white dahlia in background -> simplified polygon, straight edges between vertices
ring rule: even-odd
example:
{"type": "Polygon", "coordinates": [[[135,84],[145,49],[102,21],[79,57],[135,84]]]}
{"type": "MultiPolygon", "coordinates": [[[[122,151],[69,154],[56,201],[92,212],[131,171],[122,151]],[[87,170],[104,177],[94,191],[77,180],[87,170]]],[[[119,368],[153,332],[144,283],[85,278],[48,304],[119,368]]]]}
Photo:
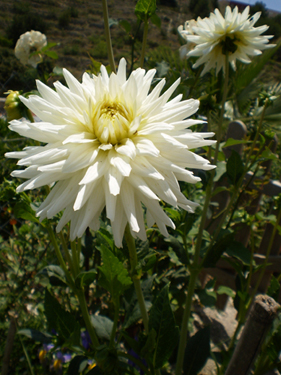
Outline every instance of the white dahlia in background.
{"type": "Polygon", "coordinates": [[[19,59],[22,64],[26,65],[30,65],[36,69],[38,63],[42,62],[42,55],[39,53],[32,55],[33,52],[40,52],[41,49],[47,45],[47,39],[45,35],[38,31],[31,30],[30,32],[27,32],[21,35],[16,44],[15,49],[15,56],[19,59]]]}
{"type": "Polygon", "coordinates": [[[275,45],[266,45],[273,36],[264,35],[260,35],[269,28],[265,25],[258,27],[254,27],[262,12],[258,12],[253,16],[249,18],[249,6],[247,6],[241,14],[236,6],[233,11],[227,5],[224,19],[219,10],[217,9],[207,18],[202,19],[198,17],[196,26],[192,26],[192,31],[195,35],[188,31],[182,30],[181,34],[185,36],[188,41],[197,45],[187,53],[187,58],[191,56],[200,57],[192,67],[196,68],[202,64],[206,64],[201,74],[202,76],[212,68],[216,68],[216,73],[225,68],[226,53],[228,53],[228,59],[233,69],[236,70],[236,60],[240,60],[244,63],[251,63],[249,56],[260,55],[264,49],[272,47],[275,45]]]}
{"type": "Polygon", "coordinates": [[[190,42],[187,37],[189,35],[194,35],[193,28],[193,27],[197,25],[197,22],[193,19],[188,21],[187,21],[183,24],[185,25],[180,25],[178,28],[178,32],[180,36],[185,43],[184,45],[180,47],[180,56],[182,59],[186,56],[188,52],[192,50],[196,45],[194,42],[190,42]]]}
{"type": "Polygon", "coordinates": [[[186,119],[197,111],[199,104],[198,100],[181,101],[182,94],[167,102],[171,95],[178,85],[179,80],[160,96],[165,80],[161,80],[153,90],[149,93],[155,70],[136,69],[126,80],[126,61],[121,59],[117,74],[112,73],[109,77],[104,66],[101,67],[101,75],[92,77],[85,73],[81,84],[65,69],[64,76],[69,88],[58,82],[55,83],[56,92],[38,81],[37,86],[42,97],[31,95],[28,99],[20,97],[24,104],[40,118],[42,122],[33,123],[15,120],[10,123],[10,129],[22,135],[47,144],[43,146],[26,147],[22,152],[13,152],[6,154],[7,157],[20,159],[18,165],[28,168],[12,172],[12,176],[28,179],[18,187],[18,192],[46,185],[54,185],[47,198],[36,211],[40,219],[49,218],[64,210],[63,214],[57,226],[57,231],[61,231],[64,225],[71,221],[70,232],[71,240],[82,236],[87,227],[98,231],[100,214],[105,207],[107,216],[110,220],[116,245],[121,247],[125,227],[128,222],[133,235],[145,240],[146,236],[142,203],[146,208],[147,225],[151,226],[156,223],[163,235],[168,235],[166,225],[174,227],[173,221],[164,213],[159,203],[160,199],[176,207],[180,207],[191,212],[198,205],[188,200],[181,192],[178,180],[194,183],[200,180],[184,167],[209,170],[213,168],[206,159],[195,154],[189,150],[214,143],[206,139],[214,133],[196,133],[186,128],[203,121],[186,119]]]}

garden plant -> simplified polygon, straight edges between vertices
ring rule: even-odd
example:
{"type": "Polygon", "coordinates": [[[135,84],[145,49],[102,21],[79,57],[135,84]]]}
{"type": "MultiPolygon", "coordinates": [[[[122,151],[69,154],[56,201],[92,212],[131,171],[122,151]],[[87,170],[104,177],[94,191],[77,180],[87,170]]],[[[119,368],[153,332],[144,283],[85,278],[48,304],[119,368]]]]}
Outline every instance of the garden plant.
{"type": "Polygon", "coordinates": [[[212,373],[233,375],[231,359],[242,355],[238,342],[260,290],[274,308],[253,359],[244,373],[260,375],[272,370],[281,370],[281,328],[278,302],[281,277],[273,272],[265,289],[261,290],[275,239],[281,232],[281,203],[279,194],[260,194],[262,188],[280,178],[279,148],[272,147],[279,133],[281,116],[281,85],[267,70],[280,45],[278,39],[271,44],[267,25],[255,26],[262,13],[250,14],[250,6],[241,11],[226,5],[224,13],[217,8],[206,17],[189,20],[177,28],[182,47],[176,52],[163,49],[148,52],[149,28],[151,24],[161,27],[156,0],[138,0],[135,6],[136,21],[113,21],[126,32],[131,42],[131,55],[118,61],[114,58],[107,0],[102,0],[105,36],[109,64],[105,66],[92,57],[89,70],[84,72],[81,83],[68,70],[55,67],[51,73],[44,69],[45,59],[56,59],[55,43],[48,44],[46,35],[34,29],[22,34],[15,45],[15,55],[24,66],[30,65],[37,73],[36,90],[29,92],[8,91],[5,105],[6,119],[1,119],[1,150],[5,156],[1,169],[0,205],[1,209],[0,264],[0,294],[2,374],[135,375],[183,375],[208,374],[203,368],[209,359],[214,364],[212,373]],[[213,342],[210,324],[196,324],[196,310],[217,309],[216,300],[226,295],[237,311],[236,326],[232,337],[213,342]],[[235,286],[224,285],[211,273],[221,261],[228,263],[235,275],[235,286]],[[243,138],[235,139],[226,135],[229,123],[239,126],[239,120],[247,130],[243,138]],[[272,226],[261,263],[256,257],[266,226],[272,226]],[[216,199],[222,194],[226,196],[224,207],[216,199]],[[258,209],[254,212],[248,208],[258,201],[258,209]],[[245,227],[250,239],[243,241],[245,227]],[[54,74],[59,80],[50,84],[54,74]]]}

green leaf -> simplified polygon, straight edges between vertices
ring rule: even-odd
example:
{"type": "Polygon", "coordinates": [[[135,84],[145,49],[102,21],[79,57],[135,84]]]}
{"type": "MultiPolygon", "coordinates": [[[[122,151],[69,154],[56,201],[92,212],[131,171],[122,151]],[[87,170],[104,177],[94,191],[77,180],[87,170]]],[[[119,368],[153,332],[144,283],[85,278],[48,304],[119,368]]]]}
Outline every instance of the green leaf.
{"type": "Polygon", "coordinates": [[[244,166],[241,157],[236,151],[232,150],[232,153],[230,157],[227,162],[227,166],[226,169],[227,175],[232,183],[232,184],[236,185],[244,171],[244,166]]]}
{"type": "Polygon", "coordinates": [[[41,332],[34,329],[22,329],[17,332],[17,333],[25,336],[35,341],[47,344],[51,343],[52,339],[52,336],[46,333],[41,332]]]}
{"type": "Polygon", "coordinates": [[[222,147],[223,148],[239,144],[245,144],[251,142],[246,140],[241,140],[230,138],[229,137],[222,147]]]}
{"type": "Polygon", "coordinates": [[[120,22],[119,20],[119,25],[128,33],[130,33],[131,29],[131,24],[126,20],[121,20],[120,22]]]}
{"type": "Polygon", "coordinates": [[[55,66],[53,69],[53,74],[61,76],[63,76],[63,69],[61,67],[55,66]]]}
{"type": "Polygon", "coordinates": [[[118,20],[111,18],[109,18],[109,27],[111,27],[115,25],[118,25],[119,24],[118,20]]]}
{"type": "Polygon", "coordinates": [[[208,267],[215,267],[215,266],[217,262],[225,251],[226,251],[227,246],[233,242],[234,234],[235,233],[228,233],[218,240],[215,244],[210,250],[204,259],[202,266],[205,268],[208,267]]]}
{"type": "Polygon", "coordinates": [[[45,55],[53,59],[58,59],[58,55],[55,51],[51,51],[47,50],[45,52],[44,50],[44,55],[45,55]]]}
{"type": "Polygon", "coordinates": [[[41,52],[44,52],[49,49],[58,45],[56,42],[51,42],[53,43],[49,43],[41,49],[41,52]]]}
{"type": "Polygon", "coordinates": [[[280,286],[280,284],[278,280],[272,275],[269,287],[268,286],[267,295],[268,295],[273,298],[277,301],[278,301],[280,286]]]}
{"type": "Polygon", "coordinates": [[[72,359],[70,363],[67,371],[67,375],[77,375],[80,373],[87,367],[88,363],[88,358],[79,354],[72,359]]]}
{"type": "MultiPolygon", "coordinates": [[[[128,310],[126,308],[126,316],[123,324],[123,328],[126,329],[128,328],[142,318],[140,309],[138,301],[135,301],[135,304],[131,306],[130,306],[128,310]]],[[[150,301],[144,301],[147,312],[151,308],[152,304],[150,301]]]]}
{"type": "Polygon", "coordinates": [[[112,320],[111,320],[105,316],[99,315],[91,315],[91,322],[93,325],[99,338],[102,339],[110,340],[111,331],[112,331],[113,324],[112,320]]]}
{"type": "Polygon", "coordinates": [[[200,330],[193,336],[187,341],[185,352],[183,371],[183,375],[197,375],[204,366],[206,362],[210,355],[210,327],[207,327],[200,330]]]}
{"type": "Polygon", "coordinates": [[[161,29],[161,19],[155,12],[150,18],[151,22],[160,29],[161,29]]]}
{"type": "Polygon", "coordinates": [[[226,248],[225,249],[225,253],[242,261],[242,263],[246,265],[250,265],[251,261],[251,254],[250,250],[246,248],[243,244],[237,241],[233,241],[233,242],[227,244],[226,248]]]}
{"type": "Polygon", "coordinates": [[[67,286],[67,285],[64,272],[61,268],[60,266],[54,265],[49,265],[43,269],[43,273],[47,273],[51,285],[56,286],[67,286]]]}
{"type": "Polygon", "coordinates": [[[14,207],[13,212],[15,216],[15,217],[19,218],[33,222],[40,223],[40,221],[36,218],[35,213],[35,211],[33,211],[29,203],[25,201],[19,201],[14,207]]]}
{"type": "Polygon", "coordinates": [[[171,355],[175,347],[178,343],[179,331],[178,327],[176,325],[174,316],[170,305],[169,296],[169,288],[168,283],[160,292],[156,298],[150,311],[149,324],[149,331],[153,329],[156,331],[157,336],[156,340],[156,344],[153,361],[155,369],[161,368],[167,362],[171,355]]]}
{"type": "Polygon", "coordinates": [[[203,306],[210,307],[214,307],[217,297],[216,293],[214,290],[215,281],[216,280],[212,279],[206,284],[205,288],[198,291],[197,294],[200,300],[200,302],[203,306]]]}
{"type": "Polygon", "coordinates": [[[147,339],[144,345],[142,345],[140,352],[140,356],[143,358],[148,358],[148,360],[150,359],[152,355],[156,345],[156,340],[157,334],[155,330],[154,329],[150,329],[148,334],[147,339]]]}
{"type": "Polygon", "coordinates": [[[226,162],[224,161],[218,161],[217,164],[216,173],[214,179],[215,182],[217,182],[220,178],[226,171],[226,162]]]}
{"type": "Polygon", "coordinates": [[[138,1],[135,8],[135,13],[138,18],[143,21],[145,21],[147,20],[155,13],[156,9],[156,0],[138,0],[138,1]]]}
{"type": "Polygon", "coordinates": [[[55,297],[46,289],[45,294],[45,299],[44,303],[45,313],[48,323],[49,329],[53,329],[60,333],[64,338],[68,339],[73,332],[76,326],[76,319],[71,313],[64,310],[55,297]]]}
{"type": "Polygon", "coordinates": [[[100,271],[100,278],[99,282],[101,286],[110,292],[112,300],[117,304],[119,300],[119,296],[132,284],[132,282],[127,270],[125,269],[123,265],[118,259],[108,248],[103,245],[102,244],[100,249],[102,256],[103,265],[99,267],[100,271]]]}
{"type": "Polygon", "coordinates": [[[88,271],[84,271],[78,274],[75,280],[75,286],[78,288],[82,288],[85,286],[89,286],[96,278],[96,274],[97,274],[96,270],[92,269],[88,271]]]}
{"type": "Polygon", "coordinates": [[[236,293],[230,288],[225,286],[221,286],[223,285],[219,286],[217,290],[216,289],[217,294],[222,295],[220,294],[225,294],[233,298],[234,298],[236,293]]]}

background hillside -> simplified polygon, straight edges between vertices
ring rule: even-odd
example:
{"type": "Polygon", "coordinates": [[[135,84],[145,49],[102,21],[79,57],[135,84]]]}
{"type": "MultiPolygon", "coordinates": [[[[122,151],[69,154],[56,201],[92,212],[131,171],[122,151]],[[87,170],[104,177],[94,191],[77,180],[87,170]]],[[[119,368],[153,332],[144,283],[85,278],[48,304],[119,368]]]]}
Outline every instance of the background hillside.
{"type": "MultiPolygon", "coordinates": [[[[38,75],[34,68],[22,66],[20,62],[15,58],[13,49],[17,40],[21,34],[32,29],[41,31],[46,34],[49,43],[55,42],[60,44],[54,48],[59,57],[57,61],[45,59],[44,66],[39,65],[38,69],[47,72],[51,72],[54,66],[64,67],[70,70],[77,78],[81,78],[82,73],[90,67],[92,63],[91,58],[108,65],[106,44],[104,36],[102,4],[101,0],[15,0],[1,0],[0,5],[0,96],[9,89],[18,89],[31,90],[34,86],[34,80],[38,75]]],[[[161,28],[150,23],[147,49],[148,53],[157,53],[160,63],[170,51],[177,51],[180,45],[177,33],[177,27],[189,19],[199,16],[203,17],[208,16],[210,11],[219,5],[217,0],[159,0],[157,14],[161,20],[161,28]]],[[[120,1],[108,0],[109,16],[112,20],[111,30],[116,63],[123,55],[131,66],[132,36],[136,35],[138,25],[134,14],[135,0],[124,0],[120,1]],[[131,31],[128,33],[117,23],[122,20],[127,21],[131,26],[131,31]]],[[[140,28],[135,44],[134,59],[136,62],[140,54],[142,33],[140,28]]],[[[281,34],[281,22],[275,22],[270,31],[276,35],[281,34]]],[[[261,22],[272,22],[264,10],[264,17],[261,22]]],[[[253,12],[261,9],[262,2],[253,8],[253,12]]],[[[221,7],[225,7],[226,2],[220,2],[221,7]]],[[[175,58],[178,58],[177,52],[175,52],[175,58]]]]}

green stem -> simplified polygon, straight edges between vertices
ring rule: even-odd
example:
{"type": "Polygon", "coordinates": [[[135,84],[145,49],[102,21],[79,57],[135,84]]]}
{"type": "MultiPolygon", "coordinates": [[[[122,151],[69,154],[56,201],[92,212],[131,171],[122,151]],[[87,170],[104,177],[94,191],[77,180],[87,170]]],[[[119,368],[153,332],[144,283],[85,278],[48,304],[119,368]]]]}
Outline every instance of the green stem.
{"type": "Polygon", "coordinates": [[[260,274],[257,281],[255,285],[255,287],[251,295],[250,301],[248,306],[250,306],[254,298],[260,284],[263,278],[265,272],[269,257],[272,247],[274,239],[276,234],[277,228],[281,219],[281,208],[279,208],[278,216],[277,216],[270,239],[269,243],[267,248],[266,255],[264,262],[264,266],[260,273],[260,274]]]}
{"type": "Polygon", "coordinates": [[[263,121],[265,114],[266,109],[268,104],[268,99],[266,99],[263,109],[260,119],[257,131],[256,132],[255,136],[253,141],[245,164],[245,168],[247,169],[248,165],[249,162],[255,147],[259,136],[260,134],[261,129],[263,121]]]}
{"type": "MultiPolygon", "coordinates": [[[[47,227],[50,238],[55,250],[57,257],[62,268],[65,274],[70,286],[75,294],[77,295],[79,302],[83,318],[87,329],[91,338],[93,345],[95,349],[99,346],[99,342],[94,328],[91,323],[83,289],[77,289],[74,282],[72,277],[68,271],[55,237],[54,233],[50,225],[48,223],[47,227]]],[[[73,254],[74,265],[76,263],[75,259],[76,253],[73,254]]],[[[74,247],[72,241],[72,250],[75,249],[76,252],[76,243],[74,247]]],[[[77,263],[75,271],[77,273],[77,263]]],[[[78,271],[79,274],[79,268],[78,271]]]]}
{"type": "Polygon", "coordinates": [[[109,347],[114,347],[114,341],[117,328],[119,316],[119,311],[120,307],[119,302],[116,306],[114,303],[115,310],[114,317],[114,321],[111,333],[109,347]]]}
{"type": "Polygon", "coordinates": [[[182,370],[183,364],[186,345],[187,340],[188,324],[191,313],[192,301],[195,288],[197,279],[199,272],[199,270],[193,269],[193,270],[190,275],[190,277],[187,294],[186,296],[185,307],[182,323],[180,335],[179,347],[178,352],[177,358],[175,375],[180,375],[182,374],[182,370]]]}
{"type": "Polygon", "coordinates": [[[59,235],[62,245],[64,252],[65,255],[70,268],[73,273],[74,273],[74,267],[72,259],[66,242],[64,236],[62,232],[60,232],[59,235]]]}
{"type": "Polygon", "coordinates": [[[107,46],[108,54],[109,61],[112,72],[116,73],[116,69],[114,59],[113,51],[112,47],[110,31],[109,22],[108,9],[106,0],[102,0],[103,10],[104,24],[105,30],[105,34],[107,46]]]}
{"type": "Polygon", "coordinates": [[[148,374],[149,372],[148,368],[142,363],[142,361],[127,353],[121,352],[123,351],[117,351],[117,355],[120,357],[126,358],[130,360],[136,364],[145,374],[148,374]]]}
{"type": "Polygon", "coordinates": [[[51,224],[47,224],[47,228],[49,235],[51,241],[55,250],[56,255],[68,281],[72,289],[75,290],[75,285],[73,279],[68,270],[64,260],[63,258],[57,242],[53,231],[50,225],[51,224]]]}
{"type": "Polygon", "coordinates": [[[76,288],[76,294],[78,298],[83,318],[88,332],[92,341],[92,344],[96,350],[99,345],[99,341],[94,328],[91,322],[85,297],[84,290],[85,289],[81,289],[77,290],[76,288]]]}
{"type": "Polygon", "coordinates": [[[23,341],[21,337],[21,335],[18,335],[19,338],[24,352],[28,365],[31,375],[35,375],[29,355],[26,349],[23,341]]]}
{"type": "Polygon", "coordinates": [[[78,258],[78,254],[76,248],[76,243],[77,242],[73,241],[71,243],[72,256],[74,272],[74,277],[75,277],[79,274],[80,266],[80,260],[78,258]]]}
{"type": "MultiPolygon", "coordinates": [[[[215,175],[215,171],[213,170],[207,185],[205,202],[203,207],[202,216],[199,228],[195,250],[194,258],[192,266],[190,270],[190,277],[186,299],[185,309],[183,315],[182,325],[181,329],[180,338],[179,348],[178,352],[175,375],[182,375],[182,370],[185,350],[187,338],[188,324],[189,319],[191,314],[192,300],[195,288],[198,275],[200,271],[200,267],[199,263],[201,246],[203,237],[203,233],[205,226],[207,216],[207,212],[211,198],[213,187],[213,180],[215,175]]],[[[218,129],[217,136],[217,141],[214,158],[213,165],[217,163],[219,151],[219,147],[222,134],[222,128],[225,109],[225,104],[227,97],[228,90],[229,68],[228,56],[226,53],[225,66],[225,78],[224,82],[222,103],[218,129]]]]}
{"type": "Polygon", "coordinates": [[[135,289],[140,309],[143,321],[144,326],[147,333],[148,333],[149,329],[148,321],[149,321],[144,299],[143,293],[141,287],[140,280],[137,274],[136,273],[136,267],[138,262],[137,255],[134,238],[132,237],[129,226],[127,223],[124,236],[129,250],[130,261],[131,267],[131,277],[134,284],[135,289]]]}
{"type": "Polygon", "coordinates": [[[146,19],[144,23],[143,39],[142,44],[142,48],[140,62],[140,67],[143,68],[144,64],[145,52],[147,40],[148,28],[148,20],[146,19]]]}

